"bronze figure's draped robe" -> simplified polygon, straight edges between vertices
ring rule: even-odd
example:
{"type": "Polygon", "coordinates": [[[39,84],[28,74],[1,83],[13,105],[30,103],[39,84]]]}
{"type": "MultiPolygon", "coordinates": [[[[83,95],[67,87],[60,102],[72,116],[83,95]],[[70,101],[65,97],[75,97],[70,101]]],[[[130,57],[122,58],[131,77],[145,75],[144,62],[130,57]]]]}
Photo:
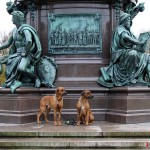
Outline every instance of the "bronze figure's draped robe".
{"type": "Polygon", "coordinates": [[[134,35],[122,25],[119,25],[116,29],[113,34],[111,47],[111,51],[112,57],[109,65],[110,66],[101,68],[102,76],[96,81],[100,84],[107,87],[122,86],[132,83],[136,83],[138,80],[142,78],[144,73],[145,73],[146,67],[148,63],[149,57],[150,56],[146,54],[137,50],[135,44],[132,43],[127,40],[124,40],[123,35],[125,33],[130,37],[136,39],[134,35]]]}
{"type": "MultiPolygon", "coordinates": [[[[29,62],[26,67],[27,67],[28,70],[34,74],[34,67],[39,60],[41,55],[41,45],[39,41],[39,39],[35,30],[35,29],[30,26],[26,24],[22,24],[18,29],[16,28],[13,32],[13,42],[12,46],[10,50],[10,54],[8,58],[6,70],[6,73],[7,79],[5,83],[8,88],[13,82],[13,81],[17,80],[22,75],[18,70],[18,68],[21,62],[21,60],[25,58],[28,59],[29,62]],[[24,34],[23,35],[23,30],[27,30],[31,33],[32,37],[32,45],[29,51],[27,52],[27,56],[23,57],[22,54],[23,52],[24,54],[26,49],[25,46],[25,39],[26,41],[24,34]]],[[[27,75],[26,73],[25,75],[27,75]]]]}

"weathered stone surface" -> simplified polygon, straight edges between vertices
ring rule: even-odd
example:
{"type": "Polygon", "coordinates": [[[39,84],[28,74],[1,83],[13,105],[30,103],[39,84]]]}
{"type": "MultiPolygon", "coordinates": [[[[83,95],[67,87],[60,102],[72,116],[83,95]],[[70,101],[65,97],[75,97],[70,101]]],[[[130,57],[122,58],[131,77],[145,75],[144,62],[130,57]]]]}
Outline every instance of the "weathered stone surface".
{"type": "Polygon", "coordinates": [[[43,123],[39,125],[35,123],[23,125],[12,125],[0,124],[0,149],[19,149],[17,148],[24,149],[41,149],[45,148],[50,149],[77,149],[75,150],[82,149],[105,149],[111,149],[115,148],[120,149],[148,149],[150,144],[149,135],[150,137],[150,128],[149,130],[150,123],[134,124],[122,124],[106,122],[96,122],[90,126],[83,126],[85,125],[78,126],[74,126],[64,125],[59,127],[53,126],[52,122],[48,123],[43,123]]]}

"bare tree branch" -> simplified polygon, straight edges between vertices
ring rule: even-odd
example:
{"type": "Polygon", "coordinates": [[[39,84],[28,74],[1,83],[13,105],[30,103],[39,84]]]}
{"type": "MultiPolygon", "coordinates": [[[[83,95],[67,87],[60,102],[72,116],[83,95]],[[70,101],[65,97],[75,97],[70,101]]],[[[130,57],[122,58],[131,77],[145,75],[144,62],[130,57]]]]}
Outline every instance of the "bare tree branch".
{"type": "MultiPolygon", "coordinates": [[[[0,32],[0,45],[1,45],[7,41],[9,39],[10,33],[7,34],[6,32],[0,32]]],[[[9,48],[5,49],[0,51],[0,55],[7,55],[9,52],[9,48]]]]}

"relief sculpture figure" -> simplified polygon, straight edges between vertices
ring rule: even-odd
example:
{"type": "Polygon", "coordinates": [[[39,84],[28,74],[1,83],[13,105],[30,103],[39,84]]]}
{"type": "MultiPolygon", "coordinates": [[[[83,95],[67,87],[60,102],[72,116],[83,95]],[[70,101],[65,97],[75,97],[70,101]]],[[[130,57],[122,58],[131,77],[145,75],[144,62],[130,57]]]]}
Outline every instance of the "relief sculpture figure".
{"type": "Polygon", "coordinates": [[[150,80],[149,82],[150,76],[150,56],[144,52],[143,47],[146,41],[144,39],[141,41],[137,40],[130,30],[130,28],[132,24],[132,22],[130,14],[124,13],[123,12],[120,16],[120,22],[118,26],[116,28],[113,34],[111,45],[111,56],[110,64],[108,67],[104,67],[100,68],[100,73],[101,71],[102,76],[98,78],[97,82],[101,85],[107,87],[113,87],[118,86],[131,85],[136,83],[141,82],[148,85],[149,87],[150,80]]]}

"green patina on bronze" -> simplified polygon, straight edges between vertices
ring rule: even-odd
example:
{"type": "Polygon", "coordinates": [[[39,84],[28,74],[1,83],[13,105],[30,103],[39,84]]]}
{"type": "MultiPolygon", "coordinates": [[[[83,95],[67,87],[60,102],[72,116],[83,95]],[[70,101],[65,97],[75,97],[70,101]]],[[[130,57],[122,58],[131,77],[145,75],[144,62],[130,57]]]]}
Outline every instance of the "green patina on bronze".
{"type": "MultiPolygon", "coordinates": [[[[144,32],[146,33],[141,33],[139,37],[139,41],[145,41],[145,43],[142,48],[147,54],[150,54],[150,32],[144,32]]],[[[141,48],[140,46],[139,48],[141,48]]]]}
{"type": "Polygon", "coordinates": [[[56,63],[54,58],[53,57],[43,56],[38,63],[37,70],[38,75],[42,84],[48,87],[54,87],[53,83],[54,83],[56,75],[56,74],[58,67],[56,63]]]}
{"type": "Polygon", "coordinates": [[[5,57],[5,63],[7,64],[6,69],[6,78],[7,78],[3,86],[6,87],[10,87],[12,92],[14,92],[16,88],[20,87],[22,84],[22,82],[31,82],[30,79],[35,81],[35,87],[40,87],[40,81],[34,72],[35,67],[40,58],[41,54],[41,45],[35,29],[28,25],[24,23],[25,19],[23,13],[19,11],[13,11],[12,16],[12,21],[16,26],[16,28],[14,29],[12,34],[6,43],[5,43],[0,47],[0,51],[1,50],[10,46],[9,56],[5,57]]]}
{"type": "Polygon", "coordinates": [[[7,7],[6,9],[9,14],[10,14],[14,11],[20,11],[26,16],[28,12],[30,12],[30,16],[32,19],[33,21],[35,17],[35,11],[37,8],[36,7],[35,0],[29,0],[21,1],[17,1],[15,0],[15,2],[12,2],[10,1],[6,3],[7,7]]]}
{"type": "Polygon", "coordinates": [[[27,24],[25,24],[25,19],[24,14],[20,11],[14,11],[10,14],[12,14],[12,20],[16,27],[13,31],[12,34],[6,43],[3,44],[0,48],[0,50],[7,48],[10,46],[9,55],[0,57],[0,65],[5,64],[6,64],[6,80],[4,84],[3,83],[3,87],[10,87],[12,94],[18,87],[23,86],[29,86],[40,87],[42,82],[45,86],[52,87],[53,87],[53,83],[55,78],[57,66],[53,58],[49,59],[45,57],[41,58],[41,54],[42,50],[40,42],[37,34],[34,28],[27,24]],[[47,64],[48,66],[49,64],[48,72],[46,69],[47,64]],[[35,70],[37,70],[37,75],[35,71],[35,70]],[[44,74],[46,76],[43,78],[44,74]],[[38,65],[41,64],[43,65],[38,65]]]}
{"type": "Polygon", "coordinates": [[[49,31],[48,29],[49,35],[49,53],[52,54],[100,54],[102,51],[102,46],[101,27],[101,15],[99,14],[49,14],[49,31]]]}
{"type": "Polygon", "coordinates": [[[122,11],[131,15],[131,19],[133,19],[139,12],[143,12],[145,8],[144,5],[144,3],[139,3],[136,7],[136,5],[138,2],[138,0],[114,0],[112,1],[113,5],[114,9],[115,7],[116,13],[116,17],[119,22],[119,16],[121,12],[122,11]]]}
{"type": "Polygon", "coordinates": [[[134,35],[130,32],[130,28],[132,23],[131,17],[130,15],[126,13],[122,13],[119,18],[120,22],[119,26],[116,28],[113,34],[111,46],[111,53],[112,57],[109,66],[100,68],[102,75],[97,81],[100,84],[106,87],[122,86],[126,85],[130,85],[132,84],[141,82],[146,84],[149,85],[150,73],[150,65],[149,61],[150,57],[147,53],[145,53],[144,45],[146,44],[147,40],[146,38],[142,38],[142,41],[137,40],[134,35]]]}

